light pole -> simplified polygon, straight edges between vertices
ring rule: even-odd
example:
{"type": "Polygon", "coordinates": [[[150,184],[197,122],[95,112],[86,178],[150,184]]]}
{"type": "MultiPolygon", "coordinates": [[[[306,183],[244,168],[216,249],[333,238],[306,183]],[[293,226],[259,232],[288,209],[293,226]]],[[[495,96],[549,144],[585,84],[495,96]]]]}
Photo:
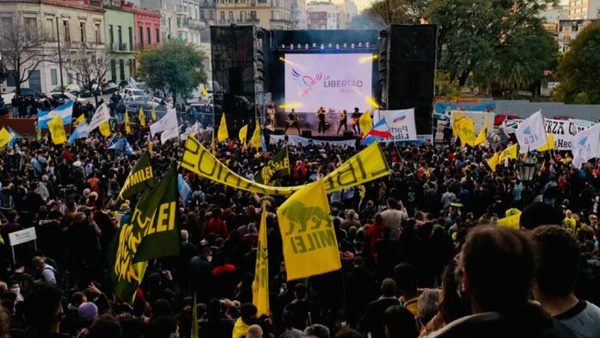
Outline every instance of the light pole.
{"type": "Polygon", "coordinates": [[[61,94],[64,95],[64,88],[63,77],[62,62],[61,47],[60,42],[59,23],[59,19],[57,15],[56,22],[56,28],[57,40],[58,52],[59,64],[60,82],[60,86],[61,94]]]}

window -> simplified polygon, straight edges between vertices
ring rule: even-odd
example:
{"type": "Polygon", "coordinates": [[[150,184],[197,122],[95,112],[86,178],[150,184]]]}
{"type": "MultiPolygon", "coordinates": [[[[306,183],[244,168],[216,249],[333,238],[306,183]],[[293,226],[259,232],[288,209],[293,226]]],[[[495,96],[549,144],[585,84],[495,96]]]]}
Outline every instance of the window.
{"type": "Polygon", "coordinates": [[[143,31],[143,27],[139,26],[138,29],[139,27],[139,45],[140,43],[139,47],[143,49],[144,47],[143,31]]]}
{"type": "Polygon", "coordinates": [[[95,24],[95,41],[97,44],[101,44],[102,43],[101,39],[101,35],[100,24],[95,24]]]}
{"type": "Polygon", "coordinates": [[[125,69],[124,60],[122,59],[120,60],[119,61],[119,68],[120,81],[124,81],[125,79],[125,69]]]}
{"type": "Polygon", "coordinates": [[[232,21],[233,23],[234,19],[233,11],[229,11],[228,14],[228,18],[231,23],[232,21]]]}
{"type": "Polygon", "coordinates": [[[156,28],[156,43],[160,43],[160,29],[158,28],[156,28]]]}
{"type": "Polygon", "coordinates": [[[116,77],[117,73],[116,66],[116,60],[112,59],[111,58],[110,64],[111,62],[111,76],[112,82],[117,82],[117,78],[116,77]]]}
{"type": "Polygon", "coordinates": [[[55,20],[52,18],[47,18],[46,21],[47,28],[46,29],[49,35],[50,35],[50,39],[54,39],[56,38],[55,25],[55,20]]]}
{"type": "Polygon", "coordinates": [[[205,19],[204,14],[204,10],[200,10],[200,17],[203,21],[205,19]]]}
{"type": "Polygon", "coordinates": [[[3,17],[1,20],[2,29],[5,30],[10,30],[12,25],[12,18],[10,17],[3,17]]]}
{"type": "Polygon", "coordinates": [[[9,87],[16,87],[16,81],[15,74],[13,70],[9,70],[8,73],[7,79],[6,79],[8,88],[9,87]]]}
{"type": "Polygon", "coordinates": [[[113,29],[113,25],[109,25],[109,41],[110,47],[108,48],[112,48],[114,44],[114,38],[113,29]]]}
{"type": "Polygon", "coordinates": [[[151,43],[151,28],[149,27],[147,27],[147,42],[149,46],[151,43]]]}
{"type": "Polygon", "coordinates": [[[250,17],[252,20],[256,20],[256,11],[250,11],[250,17]]]}
{"type": "Polygon", "coordinates": [[[225,13],[224,11],[220,11],[220,17],[221,21],[223,21],[224,23],[225,19],[225,13]]]}
{"type": "Polygon", "coordinates": [[[125,49],[128,50],[133,50],[134,43],[133,42],[133,28],[131,27],[128,28],[129,36],[129,49],[125,49]]]}
{"type": "Polygon", "coordinates": [[[84,43],[86,42],[86,27],[85,22],[80,22],[80,26],[81,42],[84,43]]]}
{"type": "Polygon", "coordinates": [[[119,24],[119,26],[117,26],[117,38],[118,45],[117,50],[120,50],[122,45],[123,45],[122,32],[122,28],[119,24]]]}
{"type": "Polygon", "coordinates": [[[37,34],[37,22],[36,18],[24,18],[24,23],[27,37],[31,39],[32,38],[37,34]]]}
{"type": "Polygon", "coordinates": [[[50,69],[51,85],[54,86],[58,85],[58,74],[57,69],[50,69]]]}
{"type": "Polygon", "coordinates": [[[67,79],[68,77],[67,82],[68,84],[72,84],[73,82],[73,75],[71,73],[67,73],[67,79]]]}
{"type": "Polygon", "coordinates": [[[67,42],[71,41],[70,33],[70,29],[69,22],[67,21],[63,21],[63,32],[64,32],[63,36],[63,40],[67,42]]]}
{"type": "Polygon", "coordinates": [[[128,61],[128,66],[129,76],[132,77],[134,73],[133,68],[134,64],[133,66],[133,61],[134,60],[130,59],[128,61]]]}

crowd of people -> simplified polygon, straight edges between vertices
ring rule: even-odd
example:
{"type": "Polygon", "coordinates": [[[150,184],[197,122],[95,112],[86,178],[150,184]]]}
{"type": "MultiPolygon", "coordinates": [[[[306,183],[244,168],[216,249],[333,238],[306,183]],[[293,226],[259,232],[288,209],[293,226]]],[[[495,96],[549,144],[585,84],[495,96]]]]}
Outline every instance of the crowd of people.
{"type": "MultiPolygon", "coordinates": [[[[186,201],[180,201],[177,218],[181,244],[180,255],[151,261],[132,304],[114,296],[112,274],[120,218],[134,208],[137,199],[117,203],[117,196],[131,168],[152,141],[153,170],[159,178],[183,156],[183,143],[174,139],[163,145],[157,139],[148,141],[147,130],[136,128],[127,137],[136,152],[131,156],[107,149],[107,141],[95,133],[70,145],[53,146],[47,139],[19,139],[13,148],[0,150],[0,233],[3,239],[0,267],[0,337],[191,337],[193,297],[197,302],[200,337],[317,337],[390,337],[600,337],[600,280],[598,253],[600,190],[600,166],[590,162],[580,169],[571,167],[568,153],[550,152],[535,155],[541,166],[532,181],[525,182],[519,177],[518,160],[507,160],[492,172],[484,162],[494,150],[463,148],[452,145],[382,145],[392,172],[387,177],[329,194],[331,216],[339,247],[342,270],[288,283],[275,209],[284,201],[281,197],[266,197],[271,315],[258,317],[251,298],[262,196],[229,188],[180,169],[192,192],[186,201]],[[30,243],[14,247],[16,258],[13,262],[7,234],[33,226],[37,234],[36,248],[30,243]],[[498,226],[495,222],[513,208],[521,210],[520,231],[498,226]]],[[[291,168],[289,176],[278,179],[271,184],[290,186],[314,181],[329,173],[358,150],[331,145],[288,146],[291,168]]],[[[246,149],[234,140],[219,144],[215,154],[234,171],[252,180],[283,143],[268,145],[266,149],[246,149]]],[[[209,148],[210,137],[203,140],[209,148]]]]}

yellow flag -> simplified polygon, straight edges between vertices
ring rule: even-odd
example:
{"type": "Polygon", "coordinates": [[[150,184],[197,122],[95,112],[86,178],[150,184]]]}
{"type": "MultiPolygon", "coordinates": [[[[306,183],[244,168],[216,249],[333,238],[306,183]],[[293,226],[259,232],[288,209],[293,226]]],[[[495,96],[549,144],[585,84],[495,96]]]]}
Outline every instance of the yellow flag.
{"type": "Polygon", "coordinates": [[[85,121],[85,118],[84,114],[82,114],[73,122],[73,126],[76,127],[81,123],[85,121]]]}
{"type": "Polygon", "coordinates": [[[242,145],[246,143],[248,130],[248,125],[244,125],[244,126],[240,128],[238,137],[239,137],[240,142],[242,145]]]}
{"type": "Polygon", "coordinates": [[[157,121],[156,108],[154,105],[152,108],[151,115],[151,117],[153,121],[157,121]]]}
{"type": "Polygon", "coordinates": [[[131,134],[131,129],[129,117],[128,111],[126,109],[124,119],[124,123],[125,133],[127,134],[131,134]]]}
{"type": "Polygon", "coordinates": [[[202,86],[201,93],[202,96],[204,97],[208,96],[208,91],[206,87],[207,86],[202,86]]]}
{"type": "Polygon", "coordinates": [[[367,134],[373,127],[373,122],[369,111],[366,111],[360,116],[359,121],[359,125],[363,136],[367,134]]]}
{"type": "Polygon", "coordinates": [[[4,147],[6,145],[11,141],[13,136],[3,127],[0,131],[0,148],[4,147]]]}
{"type": "Polygon", "coordinates": [[[66,131],[65,133],[64,127],[61,116],[58,116],[47,122],[52,141],[56,145],[65,143],[67,140],[66,131]]]}
{"type": "Polygon", "coordinates": [[[476,138],[475,133],[475,129],[474,122],[471,118],[462,116],[464,117],[454,121],[456,122],[453,125],[453,130],[456,129],[455,134],[460,138],[461,142],[461,146],[469,145],[474,146],[476,138]]]}
{"type": "Polygon", "coordinates": [[[494,173],[499,162],[499,153],[495,153],[492,157],[486,160],[487,163],[490,168],[494,173]]]}
{"type": "Polygon", "coordinates": [[[520,217],[521,213],[522,212],[517,209],[508,209],[513,211],[509,212],[507,209],[506,216],[507,217],[500,219],[498,219],[496,225],[511,228],[517,230],[520,228],[520,217]]]}
{"type": "Polygon", "coordinates": [[[483,127],[477,136],[474,142],[474,144],[475,146],[480,145],[486,142],[487,140],[487,127],[483,127]]]}
{"type": "Polygon", "coordinates": [[[324,184],[322,179],[306,186],[292,195],[278,208],[277,213],[283,245],[283,251],[288,281],[300,279],[341,269],[341,265],[337,241],[330,215],[330,211],[324,184]]]}
{"type": "Polygon", "coordinates": [[[258,311],[256,316],[266,315],[270,315],[269,296],[269,281],[268,258],[267,233],[266,210],[266,200],[263,200],[262,205],[262,210],[260,227],[259,232],[257,250],[255,268],[255,277],[252,285],[253,295],[252,304],[255,305],[258,311]]]}
{"type": "Polygon", "coordinates": [[[139,116],[140,127],[145,128],[146,124],[145,115],[145,111],[144,113],[143,107],[140,107],[139,116]]]}
{"type": "Polygon", "coordinates": [[[518,146],[519,145],[515,144],[508,147],[501,152],[499,156],[499,162],[503,162],[506,159],[516,159],[518,155],[518,146]]]}
{"type": "Polygon", "coordinates": [[[257,120],[256,125],[253,134],[250,140],[250,145],[256,149],[258,149],[260,146],[261,148],[261,134],[260,125],[258,121],[257,120]]]}
{"type": "Polygon", "coordinates": [[[554,134],[547,134],[547,144],[538,148],[537,147],[537,151],[542,152],[552,150],[555,148],[555,141],[554,134]]]}
{"type": "Polygon", "coordinates": [[[217,141],[220,143],[228,139],[229,138],[226,120],[225,113],[223,113],[221,117],[220,125],[219,126],[217,136],[217,141]]]}
{"type": "Polygon", "coordinates": [[[100,123],[99,128],[101,134],[105,137],[109,137],[111,134],[110,124],[108,120],[107,121],[100,123]]]}

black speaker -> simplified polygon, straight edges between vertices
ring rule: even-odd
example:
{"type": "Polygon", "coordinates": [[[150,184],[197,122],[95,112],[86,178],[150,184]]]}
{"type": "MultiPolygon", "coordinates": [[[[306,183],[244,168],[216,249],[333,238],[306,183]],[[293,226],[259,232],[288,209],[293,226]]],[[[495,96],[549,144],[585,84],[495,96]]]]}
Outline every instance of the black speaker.
{"type": "Polygon", "coordinates": [[[308,138],[312,137],[312,131],[310,130],[302,130],[302,134],[301,135],[302,137],[306,137],[308,138]]]}
{"type": "Polygon", "coordinates": [[[388,34],[389,44],[389,63],[387,80],[388,85],[386,98],[387,108],[391,110],[400,109],[415,108],[415,120],[418,134],[430,134],[433,108],[435,70],[436,64],[437,38],[437,25],[392,25],[388,34]]]}
{"type": "Polygon", "coordinates": [[[280,128],[276,128],[273,132],[272,134],[279,135],[283,135],[284,133],[284,129],[280,128]]]}
{"type": "Polygon", "coordinates": [[[350,138],[354,137],[354,133],[351,131],[344,131],[343,136],[346,138],[350,138]]]}

